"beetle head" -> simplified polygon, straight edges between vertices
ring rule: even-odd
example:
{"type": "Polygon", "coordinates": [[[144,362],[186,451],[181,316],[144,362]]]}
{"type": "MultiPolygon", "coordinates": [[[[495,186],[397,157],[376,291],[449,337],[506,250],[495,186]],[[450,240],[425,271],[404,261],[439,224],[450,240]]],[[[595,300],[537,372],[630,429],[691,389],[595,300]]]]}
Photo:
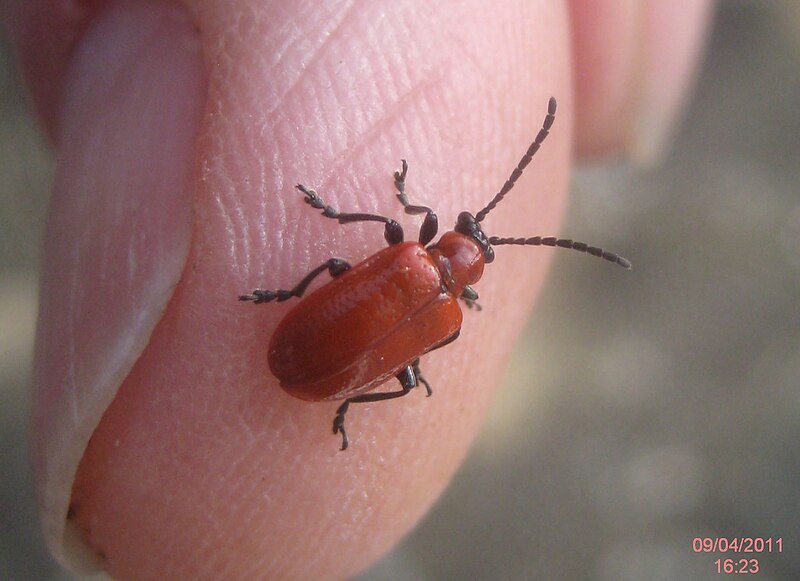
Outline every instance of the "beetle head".
{"type": "Polygon", "coordinates": [[[459,214],[454,230],[459,233],[467,236],[473,239],[480,247],[483,253],[484,259],[486,263],[491,263],[494,259],[494,252],[488,238],[483,231],[479,223],[473,215],[466,211],[464,211],[459,214]]]}

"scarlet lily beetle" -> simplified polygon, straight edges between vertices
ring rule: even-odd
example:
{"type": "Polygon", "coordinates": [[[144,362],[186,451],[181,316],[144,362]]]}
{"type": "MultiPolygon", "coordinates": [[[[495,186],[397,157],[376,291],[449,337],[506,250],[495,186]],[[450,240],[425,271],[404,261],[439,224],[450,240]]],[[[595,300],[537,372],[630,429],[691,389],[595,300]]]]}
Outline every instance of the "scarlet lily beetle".
{"type": "Polygon", "coordinates": [[[584,243],[553,237],[505,238],[485,236],[480,224],[512,188],[545,139],[555,119],[556,100],[551,98],[541,130],[492,202],[475,214],[460,212],[454,229],[431,244],[438,231],[438,217],[430,207],[411,205],[404,190],[408,167],[405,159],[394,177],[397,197],[408,215],[424,215],[417,242],[405,242],[402,227],[394,220],[377,214],[343,213],[325,204],[315,190],[297,184],[307,204],[342,224],[365,221],[384,223],[384,236],[389,246],[354,266],[340,258],[332,258],[306,275],[292,290],[257,290],[238,298],[258,304],[301,297],[315,277],[327,270],[333,279],[296,305],[280,322],[271,340],[268,353],[269,367],[287,393],[308,401],[343,400],[333,420],[333,432],[342,434],[342,451],[349,447],[344,418],[351,404],[382,401],[404,396],[422,382],[430,397],[432,389],[420,370],[420,356],[453,342],[459,336],[462,320],[459,298],[470,308],[477,306],[478,293],[471,286],[480,280],[485,266],[495,259],[493,247],[504,245],[550,246],[571,249],[599,257],[628,269],[632,266],[626,258],[584,243]],[[367,393],[394,377],[402,385],[399,391],[367,393]]]}

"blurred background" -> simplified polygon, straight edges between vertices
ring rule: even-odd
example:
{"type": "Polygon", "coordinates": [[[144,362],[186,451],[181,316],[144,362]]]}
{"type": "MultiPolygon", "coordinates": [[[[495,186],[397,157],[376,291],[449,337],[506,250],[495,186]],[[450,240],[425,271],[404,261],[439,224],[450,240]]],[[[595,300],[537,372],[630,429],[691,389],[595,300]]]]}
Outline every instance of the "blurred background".
{"type": "MultiPolygon", "coordinates": [[[[448,579],[717,579],[714,561],[723,555],[692,552],[694,537],[782,537],[784,553],[759,555],[759,580],[800,579],[800,288],[800,2],[727,0],[720,6],[704,64],[687,115],[663,164],[653,170],[603,166],[578,170],[564,234],[620,251],[635,263],[627,274],[604,263],[558,252],[547,285],[511,365],[484,430],[452,485],[426,519],[396,550],[358,579],[362,581],[448,579]]],[[[0,44],[0,421],[3,445],[0,449],[0,580],[71,580],[49,558],[39,532],[26,441],[40,238],[54,162],[32,116],[6,45],[0,44]]]]}

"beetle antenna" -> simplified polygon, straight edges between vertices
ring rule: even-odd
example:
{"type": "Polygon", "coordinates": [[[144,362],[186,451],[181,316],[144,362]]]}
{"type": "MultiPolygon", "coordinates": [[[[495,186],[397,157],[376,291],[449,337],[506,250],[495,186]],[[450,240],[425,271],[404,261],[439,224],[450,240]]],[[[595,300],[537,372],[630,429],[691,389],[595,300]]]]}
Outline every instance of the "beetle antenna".
{"type": "Polygon", "coordinates": [[[542,128],[535,139],[517,165],[501,189],[495,196],[489,204],[475,215],[476,222],[481,222],[496,206],[513,187],[540,147],[542,143],[548,135],[554,121],[557,104],[555,98],[551,96],[548,106],[548,112],[543,122],[542,128]]]}
{"type": "Polygon", "coordinates": [[[631,269],[631,262],[622,256],[606,251],[601,248],[592,246],[582,242],[576,242],[572,240],[553,237],[543,237],[538,236],[529,238],[510,238],[490,237],[489,242],[492,246],[503,245],[516,245],[547,246],[565,248],[584,253],[601,258],[619,265],[627,269],[631,269]]]}

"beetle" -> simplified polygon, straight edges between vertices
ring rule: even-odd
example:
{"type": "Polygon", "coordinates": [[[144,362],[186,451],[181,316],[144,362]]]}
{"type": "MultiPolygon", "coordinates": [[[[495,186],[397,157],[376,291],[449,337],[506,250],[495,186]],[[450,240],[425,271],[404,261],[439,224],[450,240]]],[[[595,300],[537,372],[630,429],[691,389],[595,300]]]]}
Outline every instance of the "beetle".
{"type": "Polygon", "coordinates": [[[239,296],[239,300],[260,304],[302,297],[313,279],[327,270],[333,279],[313,292],[291,309],[277,326],[268,349],[269,368],[290,395],[309,401],[343,400],[334,417],[333,434],[341,433],[343,451],[349,444],[344,418],[351,404],[383,401],[404,396],[421,383],[430,397],[432,389],[420,370],[420,356],[453,342],[459,335],[463,316],[458,299],[473,309],[479,294],[471,286],[480,280],[485,266],[495,259],[493,247],[504,245],[550,246],[571,249],[605,259],[630,270],[632,264],[621,256],[584,243],[555,237],[502,238],[485,235],[481,223],[511,189],[548,135],[556,114],[556,99],[551,97],[542,128],[508,179],[488,205],[475,214],[460,212],[454,230],[445,233],[433,244],[438,228],[438,217],[430,207],[411,204],[404,190],[408,168],[406,160],[401,160],[402,168],[394,173],[395,194],[408,215],[424,215],[417,242],[405,242],[403,230],[395,220],[376,214],[340,212],[325,203],[315,190],[297,184],[305,202],[341,224],[368,221],[384,223],[384,236],[389,246],[354,266],[340,258],[332,258],[310,272],[291,290],[254,289],[252,293],[239,296]],[[394,377],[402,387],[396,391],[369,393],[394,377]]]}

